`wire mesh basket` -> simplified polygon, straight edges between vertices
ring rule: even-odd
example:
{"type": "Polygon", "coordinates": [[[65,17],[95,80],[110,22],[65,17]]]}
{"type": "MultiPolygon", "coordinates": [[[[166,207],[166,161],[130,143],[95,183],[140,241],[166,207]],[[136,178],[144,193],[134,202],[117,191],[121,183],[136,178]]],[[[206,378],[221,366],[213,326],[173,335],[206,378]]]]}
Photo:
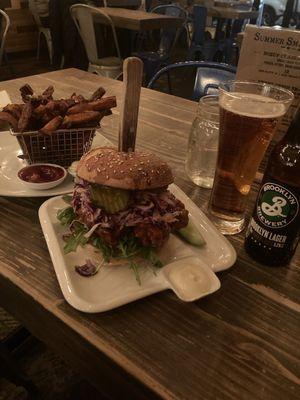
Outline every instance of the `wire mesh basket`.
{"type": "Polygon", "coordinates": [[[96,128],[78,128],[74,129],[58,130],[49,135],[44,135],[36,131],[25,132],[21,133],[11,131],[12,135],[16,136],[23,153],[22,158],[26,160],[29,164],[38,163],[46,163],[57,164],[66,167],[70,166],[72,162],[79,160],[83,154],[89,150],[91,146],[96,130],[96,128]]]}

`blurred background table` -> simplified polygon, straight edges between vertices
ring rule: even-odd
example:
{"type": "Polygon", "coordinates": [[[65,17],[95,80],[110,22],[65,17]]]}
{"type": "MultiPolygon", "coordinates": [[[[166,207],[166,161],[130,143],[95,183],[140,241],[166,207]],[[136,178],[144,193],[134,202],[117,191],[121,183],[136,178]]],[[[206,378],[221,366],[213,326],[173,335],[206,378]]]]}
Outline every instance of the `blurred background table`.
{"type": "MultiPolygon", "coordinates": [[[[121,8],[104,7],[99,9],[103,10],[112,20],[116,27],[122,28],[135,31],[144,31],[160,29],[165,28],[179,28],[182,24],[182,20],[183,19],[167,15],[152,13],[147,12],[139,10],[133,10],[121,8]]],[[[102,18],[97,16],[96,21],[98,18],[100,22],[102,18]]]]}
{"type": "Polygon", "coordinates": [[[107,0],[107,6],[109,7],[113,7],[130,8],[137,8],[140,6],[141,2],[140,0],[107,0]]]}
{"type": "Polygon", "coordinates": [[[253,19],[257,18],[259,14],[258,11],[252,10],[238,9],[240,8],[234,7],[226,7],[214,6],[208,8],[208,15],[212,17],[227,19],[236,19],[240,20],[253,19]]]}

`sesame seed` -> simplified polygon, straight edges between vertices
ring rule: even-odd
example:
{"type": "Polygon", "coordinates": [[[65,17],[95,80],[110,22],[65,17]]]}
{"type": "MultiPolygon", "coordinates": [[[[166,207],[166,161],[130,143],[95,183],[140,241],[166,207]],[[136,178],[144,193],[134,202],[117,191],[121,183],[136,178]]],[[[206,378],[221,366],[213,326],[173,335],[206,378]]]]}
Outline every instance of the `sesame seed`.
{"type": "Polygon", "coordinates": [[[152,175],[154,172],[153,168],[151,171],[152,175]]]}
{"type": "Polygon", "coordinates": [[[124,172],[125,171],[121,170],[120,173],[123,174],[124,172]]]}
{"type": "Polygon", "coordinates": [[[114,169],[113,171],[115,175],[116,171],[116,170],[114,169]]]}
{"type": "Polygon", "coordinates": [[[109,179],[109,177],[110,176],[106,175],[106,179],[109,179]]]}
{"type": "Polygon", "coordinates": [[[143,165],[144,163],[145,162],[141,161],[140,164],[143,165]]]}
{"type": "Polygon", "coordinates": [[[130,168],[128,169],[131,171],[134,169],[130,168]]]}
{"type": "Polygon", "coordinates": [[[142,171],[142,168],[138,168],[138,171],[142,171]]]}

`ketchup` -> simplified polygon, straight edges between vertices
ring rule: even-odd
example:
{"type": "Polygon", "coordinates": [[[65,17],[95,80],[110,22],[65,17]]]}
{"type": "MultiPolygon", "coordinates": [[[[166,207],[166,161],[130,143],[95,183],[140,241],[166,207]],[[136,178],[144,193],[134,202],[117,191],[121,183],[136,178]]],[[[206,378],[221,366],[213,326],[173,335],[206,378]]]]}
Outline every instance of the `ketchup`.
{"type": "Polygon", "coordinates": [[[21,169],[18,173],[19,178],[27,182],[37,183],[41,183],[50,182],[58,180],[64,176],[64,170],[58,167],[49,165],[31,165],[33,166],[28,166],[21,169]]]}

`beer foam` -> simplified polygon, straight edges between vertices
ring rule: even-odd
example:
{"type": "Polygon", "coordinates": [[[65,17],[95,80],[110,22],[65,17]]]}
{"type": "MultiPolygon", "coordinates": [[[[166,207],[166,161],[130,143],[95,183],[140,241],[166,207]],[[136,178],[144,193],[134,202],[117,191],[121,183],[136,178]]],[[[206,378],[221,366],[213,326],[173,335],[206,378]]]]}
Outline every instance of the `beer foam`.
{"type": "Polygon", "coordinates": [[[258,118],[266,118],[271,119],[280,117],[285,114],[286,109],[284,104],[281,103],[272,98],[269,98],[265,96],[256,94],[237,92],[233,92],[228,95],[220,95],[220,106],[224,109],[230,112],[241,115],[249,117],[258,118]]]}

